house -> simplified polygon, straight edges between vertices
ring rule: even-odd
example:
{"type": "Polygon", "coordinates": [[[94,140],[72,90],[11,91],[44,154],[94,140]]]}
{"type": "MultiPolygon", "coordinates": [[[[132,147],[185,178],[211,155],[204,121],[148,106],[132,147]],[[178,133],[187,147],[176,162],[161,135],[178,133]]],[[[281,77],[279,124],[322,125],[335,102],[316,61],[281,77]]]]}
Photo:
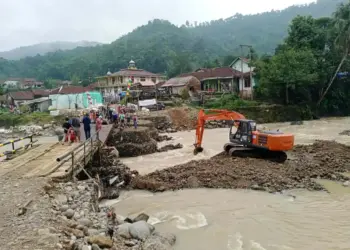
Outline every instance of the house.
{"type": "Polygon", "coordinates": [[[226,92],[235,93],[239,94],[239,80],[241,77],[241,73],[235,70],[230,67],[220,67],[218,68],[209,68],[211,69],[204,68],[200,68],[193,72],[180,75],[179,77],[192,76],[197,78],[200,82],[201,90],[206,92],[213,93],[222,93],[226,92]]]}
{"type": "Polygon", "coordinates": [[[22,103],[19,104],[22,105],[26,105],[30,107],[31,112],[37,111],[42,112],[48,111],[51,104],[51,99],[50,101],[49,97],[42,97],[40,98],[35,99],[28,101],[26,101],[22,103]]]}
{"type": "Polygon", "coordinates": [[[34,98],[34,94],[30,91],[18,91],[16,92],[9,92],[7,95],[7,101],[9,105],[13,105],[18,106],[22,103],[28,101],[35,99],[34,98]]]}
{"type": "Polygon", "coordinates": [[[22,82],[21,83],[21,88],[25,89],[34,88],[42,88],[44,87],[44,83],[36,80],[37,79],[29,78],[24,78],[22,82]]]}
{"type": "Polygon", "coordinates": [[[201,88],[201,83],[197,77],[191,75],[189,76],[183,76],[172,78],[165,82],[162,86],[162,88],[169,88],[169,92],[174,95],[181,95],[181,93],[183,90],[184,89],[191,90],[189,89],[200,90],[201,88]]]}
{"type": "Polygon", "coordinates": [[[145,87],[154,88],[156,84],[165,80],[165,76],[158,74],[153,73],[142,69],[137,69],[135,62],[131,60],[127,69],[122,69],[117,72],[113,73],[112,74],[109,70],[105,76],[97,77],[98,83],[98,87],[103,95],[104,96],[115,96],[115,94],[127,90],[128,82],[131,80],[133,85],[137,85],[145,87]]]}
{"type": "Polygon", "coordinates": [[[241,57],[237,57],[230,65],[231,68],[240,72],[243,73],[244,78],[239,80],[239,84],[240,96],[244,98],[251,98],[252,96],[253,91],[253,87],[257,85],[257,80],[254,73],[255,67],[251,67],[249,64],[250,60],[246,58],[241,57]]]}
{"type": "Polygon", "coordinates": [[[19,78],[10,78],[1,83],[1,87],[5,89],[17,89],[21,87],[21,79],[19,78]]]}
{"type": "Polygon", "coordinates": [[[92,105],[103,104],[103,100],[102,96],[100,92],[89,90],[91,89],[87,87],[77,86],[62,86],[62,87],[52,90],[49,96],[49,98],[52,102],[50,109],[60,110],[65,109],[75,109],[77,103],[77,108],[87,108],[92,105]]]}

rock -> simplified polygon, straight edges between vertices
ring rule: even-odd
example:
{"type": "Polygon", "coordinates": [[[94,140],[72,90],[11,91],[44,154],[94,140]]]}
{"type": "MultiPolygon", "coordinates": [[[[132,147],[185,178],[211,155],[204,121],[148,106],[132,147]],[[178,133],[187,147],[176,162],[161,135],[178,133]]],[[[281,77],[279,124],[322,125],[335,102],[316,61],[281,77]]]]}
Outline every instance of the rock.
{"type": "Polygon", "coordinates": [[[348,187],[350,184],[350,182],[349,181],[345,181],[343,184],[344,187],[348,187]]]}
{"type": "Polygon", "coordinates": [[[60,211],[63,212],[67,211],[69,208],[69,206],[67,205],[63,205],[60,207],[60,211]]]}
{"type": "Polygon", "coordinates": [[[57,202],[60,204],[67,204],[68,200],[66,195],[59,194],[56,198],[57,202]]]}
{"type": "Polygon", "coordinates": [[[137,242],[130,240],[126,241],[125,240],[124,244],[129,247],[132,247],[136,245],[137,243],[137,242]]]}
{"type": "Polygon", "coordinates": [[[88,235],[91,236],[96,235],[100,232],[96,229],[93,229],[89,228],[88,231],[88,235]]]}
{"type": "Polygon", "coordinates": [[[155,228],[151,225],[144,221],[139,221],[134,223],[129,226],[129,232],[132,238],[140,240],[142,240],[148,237],[153,232],[155,228]]]}
{"type": "Polygon", "coordinates": [[[95,244],[92,244],[92,248],[90,249],[95,250],[101,250],[99,246],[95,244]]]}
{"type": "Polygon", "coordinates": [[[109,238],[104,236],[99,235],[95,235],[95,236],[88,237],[88,243],[91,244],[95,244],[99,246],[99,247],[106,248],[111,248],[113,246],[113,242],[112,239],[109,238]]]}
{"type": "Polygon", "coordinates": [[[81,250],[91,250],[91,247],[86,245],[84,245],[81,250]]]}
{"type": "Polygon", "coordinates": [[[38,232],[39,237],[40,236],[50,234],[50,229],[48,228],[44,228],[46,229],[39,229],[38,232]]]}
{"type": "Polygon", "coordinates": [[[62,214],[67,217],[69,219],[71,219],[74,215],[75,213],[73,209],[69,209],[62,214]]]}
{"type": "Polygon", "coordinates": [[[142,249],[145,250],[170,250],[175,243],[176,241],[176,237],[174,234],[168,233],[154,233],[143,242],[142,249]]]}
{"type": "Polygon", "coordinates": [[[158,232],[154,232],[152,236],[158,237],[161,241],[162,243],[166,243],[172,246],[175,245],[176,241],[176,237],[175,234],[170,233],[158,232]]]}
{"type": "Polygon", "coordinates": [[[66,227],[68,228],[64,228],[64,231],[71,234],[77,238],[83,238],[85,236],[83,231],[82,231],[78,229],[70,228],[66,227]]]}
{"type": "Polygon", "coordinates": [[[131,223],[126,223],[119,225],[116,230],[116,234],[126,239],[130,239],[131,238],[130,231],[130,227],[131,223]]]}
{"type": "Polygon", "coordinates": [[[80,224],[87,227],[91,227],[93,224],[94,223],[90,220],[86,218],[81,218],[83,219],[79,219],[78,222],[80,224]]]}
{"type": "Polygon", "coordinates": [[[149,218],[149,216],[147,214],[143,213],[140,214],[136,217],[133,219],[133,222],[143,221],[147,222],[149,218]]]}
{"type": "Polygon", "coordinates": [[[84,191],[86,189],[85,186],[80,185],[76,188],[80,191],[84,191]]]}

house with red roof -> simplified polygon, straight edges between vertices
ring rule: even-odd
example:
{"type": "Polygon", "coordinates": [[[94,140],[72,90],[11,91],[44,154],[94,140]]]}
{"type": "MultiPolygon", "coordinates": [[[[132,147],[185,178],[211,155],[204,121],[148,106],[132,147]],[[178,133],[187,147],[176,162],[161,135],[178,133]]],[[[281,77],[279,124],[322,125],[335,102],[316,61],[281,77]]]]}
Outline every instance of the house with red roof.
{"type": "Polygon", "coordinates": [[[97,89],[98,87],[103,95],[104,96],[109,96],[126,90],[129,80],[131,80],[133,85],[142,87],[147,88],[155,88],[158,84],[166,79],[165,75],[157,74],[141,69],[137,68],[135,63],[132,59],[129,63],[128,68],[119,70],[119,71],[112,73],[109,70],[105,76],[97,77],[98,83],[97,89]]]}
{"type": "Polygon", "coordinates": [[[200,90],[207,93],[235,93],[244,98],[251,98],[252,94],[252,90],[255,85],[256,81],[254,77],[254,67],[250,68],[249,64],[249,60],[244,58],[236,58],[230,65],[226,67],[208,68],[199,68],[193,72],[182,74],[174,78],[168,80],[163,86],[171,89],[173,94],[177,94],[180,93],[182,88],[187,87],[188,89],[192,86],[195,81],[189,76],[195,77],[200,83],[200,90]],[[240,68],[238,67],[243,65],[244,66],[240,68]]]}

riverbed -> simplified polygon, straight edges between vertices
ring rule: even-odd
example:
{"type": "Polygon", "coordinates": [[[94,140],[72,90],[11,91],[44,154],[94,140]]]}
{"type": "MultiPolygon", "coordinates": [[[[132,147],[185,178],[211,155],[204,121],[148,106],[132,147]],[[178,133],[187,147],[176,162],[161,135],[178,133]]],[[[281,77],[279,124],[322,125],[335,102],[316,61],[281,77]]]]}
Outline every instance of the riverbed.
{"type": "MultiPolygon", "coordinates": [[[[331,192],[311,192],[304,190],[293,190],[280,194],[272,194],[247,190],[194,189],[154,194],[143,191],[124,192],[119,200],[107,201],[114,204],[117,213],[127,216],[131,216],[144,211],[151,216],[150,220],[160,230],[175,233],[178,237],[176,250],[210,250],[214,249],[257,250],[265,249],[269,250],[300,249],[311,250],[350,249],[350,224],[349,220],[350,212],[350,187],[343,187],[338,183],[328,181],[318,180],[331,192]]],[[[228,129],[209,129],[204,132],[204,153],[195,156],[192,154],[194,139],[194,131],[171,134],[174,138],[174,142],[185,145],[182,149],[122,160],[131,168],[137,170],[143,174],[196,159],[208,158],[222,151],[222,146],[228,139],[228,129]]],[[[350,144],[350,136],[338,135],[344,130],[350,129],[350,118],[334,118],[315,121],[307,121],[302,125],[291,125],[287,123],[263,124],[261,126],[294,134],[296,144],[308,144],[317,139],[328,140],[334,140],[346,144],[350,144]]]]}

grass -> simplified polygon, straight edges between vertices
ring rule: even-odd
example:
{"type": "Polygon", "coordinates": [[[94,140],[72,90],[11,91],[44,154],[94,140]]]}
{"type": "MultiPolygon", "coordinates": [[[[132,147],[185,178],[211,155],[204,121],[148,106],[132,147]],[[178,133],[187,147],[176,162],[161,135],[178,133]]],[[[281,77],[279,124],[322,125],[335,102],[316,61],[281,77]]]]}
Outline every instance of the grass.
{"type": "Polygon", "coordinates": [[[244,100],[235,95],[229,94],[219,98],[218,99],[210,100],[204,104],[204,107],[210,109],[225,109],[232,110],[239,107],[249,107],[256,106],[260,105],[260,103],[256,101],[248,100],[244,100]]]}
{"type": "Polygon", "coordinates": [[[47,112],[37,112],[31,113],[15,114],[7,112],[1,112],[0,110],[0,127],[5,127],[7,128],[13,126],[26,125],[33,124],[38,125],[42,125],[50,123],[53,121],[56,122],[63,122],[64,118],[63,116],[52,116],[47,112]]]}

